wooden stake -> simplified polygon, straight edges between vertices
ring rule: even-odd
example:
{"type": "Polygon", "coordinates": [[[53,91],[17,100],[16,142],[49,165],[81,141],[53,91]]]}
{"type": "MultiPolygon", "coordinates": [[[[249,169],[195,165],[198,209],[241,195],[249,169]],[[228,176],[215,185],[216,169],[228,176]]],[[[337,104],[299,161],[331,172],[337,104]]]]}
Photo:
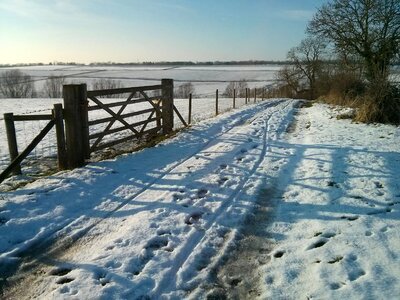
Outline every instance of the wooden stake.
{"type": "Polygon", "coordinates": [[[85,162],[85,158],[87,158],[90,153],[89,143],[87,103],[87,97],[86,84],[74,85],[63,85],[64,111],[66,143],[67,152],[68,168],[74,168],[83,166],[85,162]]]}
{"type": "Polygon", "coordinates": [[[236,91],[234,88],[233,93],[233,109],[237,108],[236,107],[236,102],[235,104],[236,100],[236,91]]]}
{"type": "MultiPolygon", "coordinates": [[[[8,143],[9,153],[11,162],[15,160],[18,156],[18,149],[16,135],[15,130],[15,126],[13,117],[13,113],[6,113],[5,115],[4,113],[4,118],[8,143]]],[[[13,168],[13,172],[11,172],[15,175],[21,174],[21,167],[19,164],[13,168]]]]}
{"type": "Polygon", "coordinates": [[[219,112],[218,109],[218,88],[216,91],[216,114],[217,116],[219,112]]]}
{"type": "Polygon", "coordinates": [[[174,123],[173,115],[173,80],[171,79],[162,79],[162,107],[163,129],[163,134],[167,134],[171,132],[172,132],[174,123]]]}
{"type": "Polygon", "coordinates": [[[192,107],[192,95],[190,92],[189,99],[189,103],[188,118],[188,124],[191,124],[192,107]]]}
{"type": "Polygon", "coordinates": [[[62,104],[55,104],[54,107],[53,111],[53,115],[55,122],[56,131],[58,160],[58,166],[59,170],[63,170],[67,169],[68,165],[67,160],[67,156],[65,138],[64,128],[63,115],[62,104]]]}

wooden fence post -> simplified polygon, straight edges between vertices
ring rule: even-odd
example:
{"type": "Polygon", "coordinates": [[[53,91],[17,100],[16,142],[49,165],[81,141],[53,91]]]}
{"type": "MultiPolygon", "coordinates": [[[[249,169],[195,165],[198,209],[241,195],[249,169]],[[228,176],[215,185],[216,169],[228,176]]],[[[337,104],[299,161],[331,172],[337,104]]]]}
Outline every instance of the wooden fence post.
{"type": "Polygon", "coordinates": [[[90,155],[89,151],[88,112],[87,89],[85,84],[72,84],[63,86],[64,112],[66,141],[68,168],[74,168],[83,166],[86,158],[90,155]]]}
{"type": "Polygon", "coordinates": [[[190,93],[189,96],[189,103],[188,118],[188,124],[191,124],[192,107],[192,93],[190,93]]]}
{"type": "Polygon", "coordinates": [[[254,103],[256,103],[257,87],[256,89],[255,87],[254,92],[254,103]]]}
{"type": "Polygon", "coordinates": [[[219,112],[218,109],[218,88],[216,91],[216,114],[217,116],[219,112]]]}
{"type": "Polygon", "coordinates": [[[262,93],[262,101],[264,101],[265,95],[265,88],[263,88],[262,93]]]}
{"type": "Polygon", "coordinates": [[[54,104],[53,115],[55,122],[57,145],[58,169],[60,170],[64,170],[68,168],[67,156],[65,140],[63,113],[62,104],[54,104]]]}
{"type": "MultiPolygon", "coordinates": [[[[17,156],[18,158],[18,149],[16,135],[15,130],[15,126],[13,117],[13,113],[6,113],[5,115],[4,113],[4,118],[8,143],[9,152],[10,156],[10,161],[12,162],[17,156]]],[[[21,174],[21,166],[19,165],[14,168],[13,175],[17,175],[21,174]]]]}
{"type": "Polygon", "coordinates": [[[233,89],[233,109],[235,109],[236,105],[235,101],[236,103],[236,101],[235,97],[236,99],[236,91],[237,90],[233,89]]]}
{"type": "Polygon", "coordinates": [[[245,104],[247,104],[248,100],[247,101],[248,97],[248,88],[246,88],[245,93],[245,104]]]}
{"type": "Polygon", "coordinates": [[[174,124],[173,115],[173,80],[171,79],[162,79],[162,108],[163,130],[163,134],[167,134],[171,132],[172,132],[174,124]]]}

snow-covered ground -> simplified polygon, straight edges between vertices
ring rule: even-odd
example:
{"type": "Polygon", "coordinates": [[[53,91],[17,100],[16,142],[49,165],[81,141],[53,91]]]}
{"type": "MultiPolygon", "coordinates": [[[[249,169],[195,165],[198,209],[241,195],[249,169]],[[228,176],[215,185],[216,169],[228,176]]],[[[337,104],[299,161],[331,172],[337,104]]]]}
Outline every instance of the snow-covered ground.
{"type": "Polygon", "coordinates": [[[335,116],[340,110],[331,109],[327,106],[317,105],[301,110],[298,116],[296,129],[276,144],[277,156],[282,155],[286,162],[278,181],[276,199],[278,205],[274,222],[268,229],[272,241],[278,244],[271,255],[271,261],[263,267],[265,274],[262,280],[263,294],[266,298],[277,299],[399,299],[400,295],[400,136],[400,128],[395,126],[355,124],[348,120],[336,120],[335,116]],[[285,151],[289,151],[290,155],[285,155],[285,151]]]}
{"type": "Polygon", "coordinates": [[[135,299],[140,297],[154,299],[208,298],[223,297],[245,299],[397,299],[400,294],[400,260],[397,252],[400,246],[400,154],[400,128],[392,126],[355,124],[347,120],[336,120],[337,109],[318,104],[308,108],[296,109],[297,101],[276,99],[249,106],[198,124],[155,147],[40,179],[17,191],[0,194],[0,271],[3,275],[0,286],[7,287],[5,297],[49,299],[135,299]],[[243,267],[231,274],[234,265],[243,267]]]}

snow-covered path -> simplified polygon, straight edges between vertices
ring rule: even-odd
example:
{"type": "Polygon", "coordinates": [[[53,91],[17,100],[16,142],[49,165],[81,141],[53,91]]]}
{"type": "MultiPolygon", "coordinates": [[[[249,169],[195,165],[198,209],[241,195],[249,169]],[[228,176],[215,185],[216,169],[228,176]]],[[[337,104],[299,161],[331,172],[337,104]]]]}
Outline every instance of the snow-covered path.
{"type": "Polygon", "coordinates": [[[228,299],[399,299],[400,293],[400,168],[400,126],[357,124],[335,118],[342,111],[319,103],[309,108],[296,109],[296,101],[279,99],[265,102],[200,123],[155,147],[39,180],[18,191],[0,194],[0,270],[4,287],[11,282],[18,283],[13,287],[7,287],[5,296],[10,298],[67,299],[228,299]],[[21,264],[16,276],[8,278],[6,273],[13,274],[13,267],[21,264]]]}
{"type": "Polygon", "coordinates": [[[13,288],[7,290],[7,296],[19,298],[29,297],[48,298],[118,298],[131,299],[146,295],[156,299],[164,296],[182,298],[206,279],[210,271],[226,253],[236,237],[238,226],[249,211],[253,210],[255,196],[262,185],[269,167],[265,165],[269,145],[289,124],[295,101],[287,100],[273,100],[221,116],[211,121],[201,123],[171,140],[149,149],[113,160],[90,165],[70,172],[61,173],[37,181],[18,191],[1,195],[0,258],[2,272],[10,271],[21,260],[30,262],[18,271],[24,279],[13,277],[18,284],[13,288]],[[34,254],[35,259],[26,259],[34,254]],[[58,242],[53,244],[55,236],[58,242]]]}

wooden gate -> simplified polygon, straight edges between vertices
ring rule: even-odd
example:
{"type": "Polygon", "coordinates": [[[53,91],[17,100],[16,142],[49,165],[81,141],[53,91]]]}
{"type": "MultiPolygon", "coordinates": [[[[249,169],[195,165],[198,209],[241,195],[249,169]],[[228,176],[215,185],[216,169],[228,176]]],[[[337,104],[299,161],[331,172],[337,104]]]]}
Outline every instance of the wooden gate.
{"type": "Polygon", "coordinates": [[[65,85],[63,94],[65,115],[68,167],[73,168],[83,165],[85,158],[90,158],[90,153],[136,139],[140,139],[144,137],[170,133],[173,129],[173,115],[174,111],[181,117],[173,103],[173,79],[163,79],[160,85],[145,86],[113,89],[86,91],[86,85],[65,85]],[[126,98],[122,101],[115,98],[109,99],[105,97],[122,93],[126,98]],[[128,108],[135,108],[135,110],[127,111],[128,108]],[[124,135],[115,137],[120,134],[124,135]]]}

